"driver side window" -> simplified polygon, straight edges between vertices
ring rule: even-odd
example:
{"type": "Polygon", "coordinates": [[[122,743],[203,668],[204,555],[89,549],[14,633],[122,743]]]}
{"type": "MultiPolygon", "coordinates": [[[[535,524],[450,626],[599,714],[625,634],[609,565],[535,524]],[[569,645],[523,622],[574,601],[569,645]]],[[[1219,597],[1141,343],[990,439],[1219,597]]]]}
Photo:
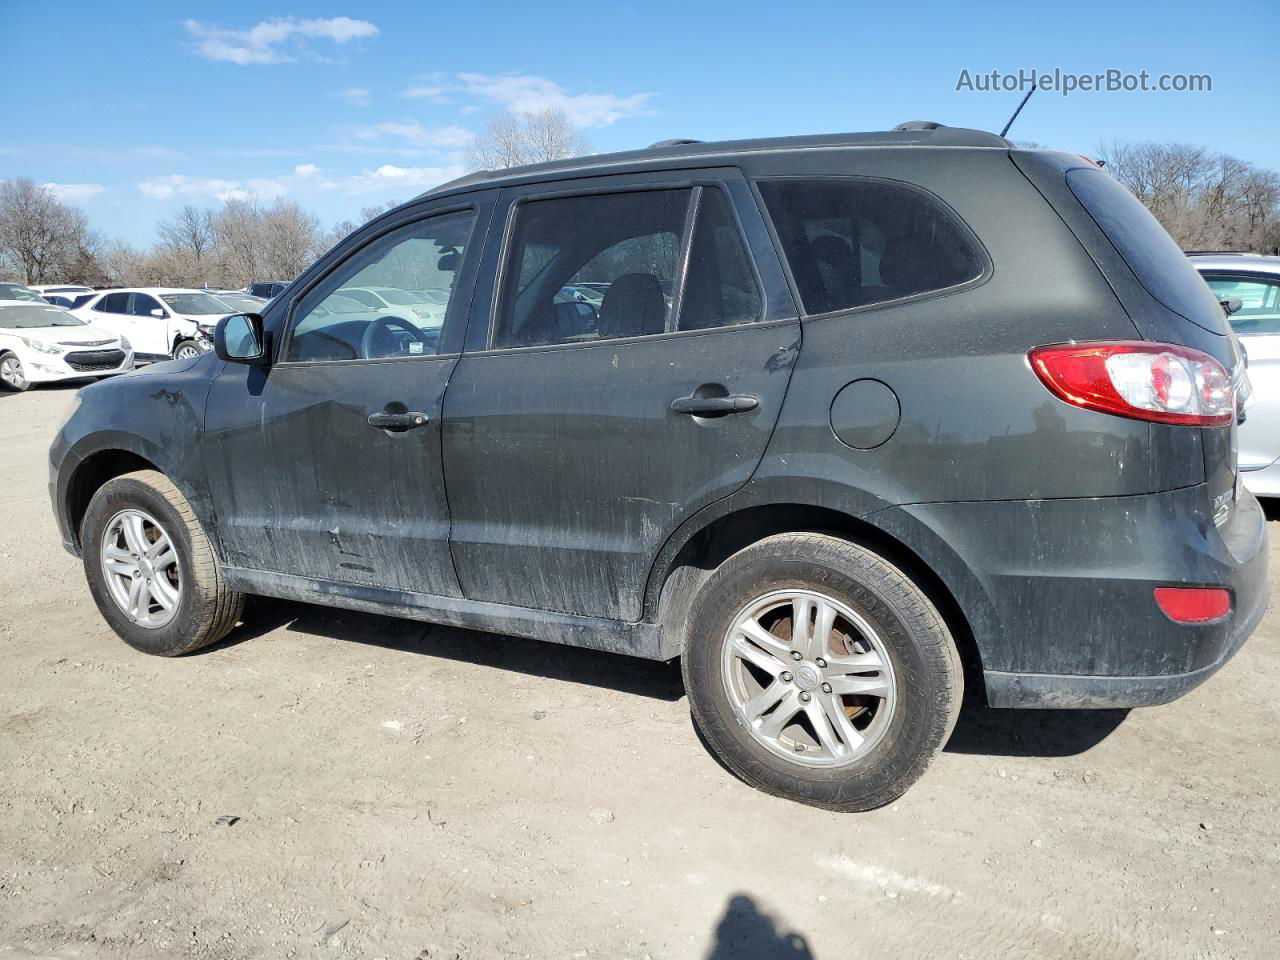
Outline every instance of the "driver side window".
{"type": "Polygon", "coordinates": [[[352,255],[301,300],[296,309],[282,360],[297,362],[376,359],[436,355],[455,280],[475,219],[474,211],[461,211],[416,221],[375,239],[352,255]]]}

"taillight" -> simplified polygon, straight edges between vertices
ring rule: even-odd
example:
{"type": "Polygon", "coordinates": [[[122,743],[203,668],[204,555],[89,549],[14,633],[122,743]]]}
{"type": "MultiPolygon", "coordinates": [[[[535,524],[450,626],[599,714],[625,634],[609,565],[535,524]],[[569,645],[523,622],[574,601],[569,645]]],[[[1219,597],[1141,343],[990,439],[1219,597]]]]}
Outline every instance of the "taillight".
{"type": "Polygon", "coordinates": [[[1031,366],[1050,391],[1069,404],[1113,415],[1168,424],[1203,426],[1229,425],[1235,418],[1235,398],[1231,379],[1221,364],[1209,354],[1181,346],[1140,341],[1109,341],[1036,347],[1027,354],[1031,366]]]}
{"type": "Polygon", "coordinates": [[[1229,614],[1231,607],[1231,596],[1228,590],[1220,588],[1157,587],[1154,591],[1155,600],[1160,609],[1172,620],[1185,623],[1205,622],[1218,619],[1229,614]]]}

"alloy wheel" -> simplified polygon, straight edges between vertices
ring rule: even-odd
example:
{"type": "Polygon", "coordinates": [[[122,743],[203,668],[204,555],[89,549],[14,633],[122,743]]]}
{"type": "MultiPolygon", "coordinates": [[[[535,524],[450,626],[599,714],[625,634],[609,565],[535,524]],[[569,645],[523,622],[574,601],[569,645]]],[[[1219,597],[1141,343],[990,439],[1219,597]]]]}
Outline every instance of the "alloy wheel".
{"type": "Polygon", "coordinates": [[[173,543],[155,518],[143,511],[131,508],[117,513],[106,525],[100,548],[100,560],[110,595],[121,610],[131,621],[142,627],[156,629],[166,626],[176,615],[182,592],[178,555],[173,543]]]}
{"type": "Polygon", "coordinates": [[[21,389],[26,383],[25,375],[20,361],[16,356],[10,355],[0,360],[0,380],[17,389],[21,389]]]}
{"type": "Polygon", "coordinates": [[[892,662],[874,625],[839,600],[814,590],[773,591],[749,602],[734,619],[722,645],[722,671],[725,690],[737,719],[756,741],[782,758],[809,767],[841,767],[858,761],[874,748],[890,725],[897,699],[892,662]]]}

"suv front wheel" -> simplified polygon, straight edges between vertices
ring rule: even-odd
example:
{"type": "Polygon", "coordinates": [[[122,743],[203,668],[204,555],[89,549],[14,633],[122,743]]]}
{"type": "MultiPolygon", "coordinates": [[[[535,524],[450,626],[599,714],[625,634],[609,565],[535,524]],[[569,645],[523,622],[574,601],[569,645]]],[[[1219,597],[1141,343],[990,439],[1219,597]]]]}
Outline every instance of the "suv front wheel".
{"type": "Polygon", "coordinates": [[[109,625],[129,645],[148,654],[170,657],[188,653],[221,639],[237,624],[243,609],[243,595],[227,588],[211,545],[186,499],[163,474],[148,470],[126,474],[107,482],[93,495],[81,526],[81,545],[86,576],[96,604],[109,625]]]}
{"type": "Polygon", "coordinates": [[[869,550],[832,536],[805,533],[773,536],[732,555],[708,580],[693,603],[682,669],[694,720],[716,754],[739,778],[764,791],[828,809],[858,811],[877,808],[901,796],[922,774],[948,738],[958,715],[963,686],[960,660],[947,627],[931,602],[903,572],[869,550]]]}

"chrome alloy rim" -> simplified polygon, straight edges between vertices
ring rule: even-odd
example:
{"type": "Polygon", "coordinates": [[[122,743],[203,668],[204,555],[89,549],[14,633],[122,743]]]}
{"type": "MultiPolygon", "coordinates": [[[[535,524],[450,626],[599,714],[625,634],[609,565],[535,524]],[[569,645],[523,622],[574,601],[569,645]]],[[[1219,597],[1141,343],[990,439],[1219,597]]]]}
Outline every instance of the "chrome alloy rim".
{"type": "Polygon", "coordinates": [[[880,635],[868,621],[845,604],[825,594],[807,590],[782,590],[765,594],[749,602],[733,620],[722,645],[722,671],[724,687],[736,717],[756,741],[780,757],[808,767],[840,767],[858,761],[877,746],[893,718],[897,697],[892,663],[880,635]]]}
{"type": "Polygon", "coordinates": [[[155,519],[144,511],[132,508],[116,513],[107,524],[100,547],[100,559],[109,594],[129,620],[144,628],[157,629],[166,626],[176,614],[181,598],[181,579],[177,552],[171,540],[155,519]]]}
{"type": "Polygon", "coordinates": [[[0,361],[0,379],[14,387],[21,387],[25,382],[25,378],[20,361],[15,356],[11,355],[0,361]]]}

